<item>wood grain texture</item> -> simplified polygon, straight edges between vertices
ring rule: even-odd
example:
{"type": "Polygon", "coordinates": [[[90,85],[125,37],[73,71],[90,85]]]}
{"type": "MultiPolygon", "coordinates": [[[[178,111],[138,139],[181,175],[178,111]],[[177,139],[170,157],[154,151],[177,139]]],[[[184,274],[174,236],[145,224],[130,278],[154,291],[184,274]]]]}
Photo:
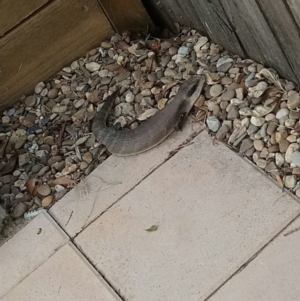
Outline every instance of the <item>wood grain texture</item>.
{"type": "Polygon", "coordinates": [[[220,44],[228,50],[243,57],[247,56],[239,40],[234,31],[234,29],[230,23],[223,8],[218,0],[204,0],[200,1],[196,0],[190,0],[190,4],[194,9],[195,14],[198,19],[204,26],[208,34],[212,40],[216,43],[220,44]]]}
{"type": "Polygon", "coordinates": [[[111,23],[116,31],[121,33],[123,30],[128,30],[133,33],[137,33],[146,32],[148,28],[152,26],[152,22],[145,8],[140,0],[125,0],[127,1],[119,0],[99,0],[99,2],[106,14],[111,23]]]}
{"type": "Polygon", "coordinates": [[[4,37],[0,41],[0,110],[7,106],[19,100],[20,96],[33,91],[35,84],[49,78],[73,60],[79,57],[89,50],[100,45],[101,41],[113,33],[113,29],[109,23],[96,0],[55,0],[38,13],[4,37]]]}
{"type": "Polygon", "coordinates": [[[8,31],[18,24],[38,9],[51,0],[25,0],[27,1],[21,0],[0,0],[0,37],[4,35],[8,31]]]}
{"type": "Polygon", "coordinates": [[[261,12],[255,0],[220,0],[221,3],[228,17],[246,52],[248,57],[250,57],[256,61],[265,64],[269,67],[275,68],[281,74],[294,81],[296,81],[296,77],[273,33],[265,18],[261,12]]]}
{"type": "Polygon", "coordinates": [[[286,0],[289,7],[293,15],[298,26],[299,29],[300,27],[300,1],[298,0],[286,0]]]}
{"type": "MultiPolygon", "coordinates": [[[[299,82],[300,82],[300,54],[300,48],[299,29],[284,0],[273,0],[271,6],[269,0],[258,0],[257,3],[259,4],[260,8],[268,22],[273,31],[273,32],[286,56],[299,82]]],[[[297,8],[300,4],[297,1],[297,8]]],[[[282,63],[279,60],[278,65],[282,63]]]]}

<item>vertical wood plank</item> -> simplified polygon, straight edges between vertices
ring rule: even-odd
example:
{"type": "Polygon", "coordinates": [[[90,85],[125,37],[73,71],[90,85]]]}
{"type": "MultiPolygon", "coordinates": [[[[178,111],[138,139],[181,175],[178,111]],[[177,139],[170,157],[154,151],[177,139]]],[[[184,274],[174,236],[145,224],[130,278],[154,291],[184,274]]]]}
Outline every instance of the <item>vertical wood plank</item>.
{"type": "MultiPolygon", "coordinates": [[[[273,31],[293,70],[299,82],[300,80],[300,47],[299,30],[294,20],[286,6],[286,3],[282,0],[273,0],[271,5],[269,0],[257,0],[258,4],[273,31]]],[[[278,66],[279,64],[282,62],[278,62],[278,66]]]]}
{"type": "Polygon", "coordinates": [[[18,24],[23,20],[51,0],[25,0],[27,1],[21,0],[0,0],[0,37],[4,35],[8,31],[18,24]]]}
{"type": "Polygon", "coordinates": [[[128,30],[133,33],[137,33],[146,32],[148,28],[153,26],[152,22],[145,8],[140,0],[128,0],[124,1],[120,0],[98,0],[99,3],[105,12],[108,18],[114,27],[117,32],[121,32],[125,30],[128,30]]]}
{"type": "Polygon", "coordinates": [[[36,83],[47,79],[53,75],[68,63],[84,54],[89,50],[99,45],[101,41],[113,33],[113,29],[109,23],[96,0],[54,0],[37,14],[19,26],[0,40],[0,110],[6,106],[18,101],[21,96],[32,91],[36,83]]]}
{"type": "Polygon", "coordinates": [[[298,0],[287,0],[287,2],[292,13],[298,26],[299,29],[300,27],[300,1],[298,0]]]}
{"type": "Polygon", "coordinates": [[[272,31],[260,10],[255,0],[220,0],[220,1],[231,23],[235,27],[235,31],[243,45],[243,46],[249,57],[258,62],[265,63],[270,67],[275,68],[280,74],[285,76],[294,81],[296,81],[296,77],[286,57],[276,39],[272,31]]]}
{"type": "Polygon", "coordinates": [[[186,5],[189,5],[194,11],[193,16],[197,23],[202,23],[205,28],[207,33],[212,41],[221,45],[230,51],[241,56],[245,58],[246,54],[235,33],[231,25],[228,20],[226,15],[223,9],[218,0],[190,0],[186,1],[186,5]]]}

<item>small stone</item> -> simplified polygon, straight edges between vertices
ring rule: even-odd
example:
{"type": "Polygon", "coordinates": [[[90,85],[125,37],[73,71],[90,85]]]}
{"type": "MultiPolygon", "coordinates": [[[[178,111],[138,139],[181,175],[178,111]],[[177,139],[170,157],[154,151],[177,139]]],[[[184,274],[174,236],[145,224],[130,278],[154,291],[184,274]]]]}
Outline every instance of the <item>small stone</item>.
{"type": "Polygon", "coordinates": [[[292,174],[295,175],[300,175],[300,167],[294,167],[292,171],[292,174]]]}
{"type": "Polygon", "coordinates": [[[285,161],[284,155],[280,153],[276,153],[275,156],[275,162],[278,167],[282,167],[284,165],[285,161]]]}
{"type": "Polygon", "coordinates": [[[208,38],[204,36],[200,37],[198,41],[195,45],[194,48],[195,52],[197,52],[208,42],[208,38]]]}
{"type": "Polygon", "coordinates": [[[294,143],[290,144],[285,154],[285,160],[287,163],[291,163],[292,162],[291,157],[294,152],[299,150],[299,144],[297,143],[294,143]]]}
{"type": "Polygon", "coordinates": [[[267,164],[267,161],[263,159],[259,159],[255,162],[258,167],[262,169],[265,169],[267,164]]]}
{"type": "Polygon", "coordinates": [[[62,161],[54,163],[51,167],[52,167],[56,170],[58,171],[62,171],[65,167],[65,161],[62,161]]]}
{"type": "Polygon", "coordinates": [[[236,91],[236,97],[237,99],[242,100],[244,99],[244,89],[242,88],[238,88],[234,91],[236,91]]]}
{"type": "Polygon", "coordinates": [[[244,153],[246,155],[244,156],[251,157],[252,157],[255,151],[254,147],[251,148],[244,153]]]}
{"type": "Polygon", "coordinates": [[[272,161],[268,163],[265,169],[265,171],[274,175],[278,175],[279,173],[278,169],[273,161],[272,161]]]}
{"type": "Polygon", "coordinates": [[[33,95],[29,96],[25,99],[25,102],[26,106],[31,107],[35,106],[36,102],[36,97],[33,95]]]}
{"type": "Polygon", "coordinates": [[[278,125],[274,122],[270,122],[267,129],[267,133],[268,135],[272,135],[275,131],[276,130],[278,125]]]}
{"type": "Polygon", "coordinates": [[[104,41],[101,43],[101,47],[105,49],[109,49],[112,48],[113,45],[111,45],[113,44],[108,41],[104,41]]]}
{"type": "Polygon", "coordinates": [[[43,142],[48,145],[54,145],[54,137],[52,136],[47,136],[45,137],[43,142]]]}
{"type": "Polygon", "coordinates": [[[24,126],[29,128],[30,127],[34,126],[35,124],[36,116],[32,114],[28,113],[30,114],[27,114],[23,121],[22,122],[22,123],[24,126]]]}
{"type": "Polygon", "coordinates": [[[89,152],[85,153],[82,155],[82,157],[83,161],[87,162],[89,165],[93,160],[93,155],[89,152]]]}
{"type": "Polygon", "coordinates": [[[42,201],[42,207],[46,208],[46,207],[50,206],[53,200],[53,196],[50,195],[50,196],[45,197],[42,201]]]}
{"type": "Polygon", "coordinates": [[[266,121],[268,122],[275,119],[276,118],[275,114],[271,113],[269,115],[268,113],[265,117],[266,121]]]}
{"type": "Polygon", "coordinates": [[[228,57],[221,57],[218,61],[216,66],[218,71],[218,72],[222,72],[226,73],[232,66],[233,62],[233,59],[228,57]]]}
{"type": "MultiPolygon", "coordinates": [[[[224,85],[228,85],[232,84],[233,80],[232,78],[228,77],[224,77],[222,78],[221,79],[221,84],[224,85]]],[[[232,90],[231,88],[230,90],[232,90]]]]}
{"type": "Polygon", "coordinates": [[[227,125],[222,125],[219,129],[216,134],[216,138],[220,141],[223,141],[230,129],[227,125]]]}
{"type": "Polygon", "coordinates": [[[24,144],[27,140],[27,136],[25,135],[21,136],[20,136],[16,142],[15,145],[15,149],[20,149],[24,144]]]}
{"type": "Polygon", "coordinates": [[[26,153],[19,155],[19,166],[22,166],[28,164],[30,161],[30,155],[29,153],[26,153]]]}
{"type": "Polygon", "coordinates": [[[164,76],[169,77],[170,77],[174,78],[177,74],[178,73],[174,70],[169,68],[167,68],[164,73],[164,76]]]}
{"type": "Polygon", "coordinates": [[[185,46],[181,46],[178,50],[178,55],[182,56],[186,56],[189,55],[190,51],[190,50],[189,48],[185,46]]]}
{"type": "Polygon", "coordinates": [[[277,144],[275,145],[273,145],[268,148],[268,152],[271,153],[275,153],[279,152],[279,145],[277,144]]]}
{"type": "Polygon", "coordinates": [[[76,172],[77,166],[76,164],[73,164],[69,162],[67,162],[65,167],[62,171],[62,173],[61,171],[62,175],[67,175],[73,173],[75,170],[76,172]]]}
{"type": "Polygon", "coordinates": [[[293,135],[290,135],[285,139],[291,143],[295,143],[297,140],[297,136],[293,135]]]}
{"type": "Polygon", "coordinates": [[[227,117],[229,120],[233,120],[239,117],[239,110],[237,106],[233,105],[231,105],[229,110],[228,113],[227,117]]]}
{"type": "Polygon", "coordinates": [[[86,64],[85,63],[85,67],[88,71],[93,72],[98,71],[100,68],[101,67],[100,64],[99,64],[95,62],[91,62],[86,64]]]}
{"type": "Polygon", "coordinates": [[[255,149],[255,150],[260,151],[264,148],[264,142],[261,140],[254,140],[253,145],[255,149]]]}
{"type": "Polygon", "coordinates": [[[227,90],[221,95],[221,100],[228,101],[229,101],[236,96],[236,94],[235,90],[231,89],[227,90]]]}
{"type": "Polygon", "coordinates": [[[298,151],[296,151],[292,153],[290,159],[291,157],[292,164],[293,162],[296,166],[300,167],[300,152],[298,151]]]}
{"type": "Polygon", "coordinates": [[[77,109],[83,106],[85,102],[85,99],[77,99],[79,100],[75,100],[74,103],[74,107],[77,109]]]}
{"type": "Polygon", "coordinates": [[[285,176],[284,179],[284,183],[286,188],[291,189],[295,187],[297,183],[297,177],[294,175],[287,175],[289,176],[285,176]]]}
{"type": "Polygon", "coordinates": [[[217,84],[212,86],[211,87],[209,91],[209,92],[212,97],[216,97],[220,95],[221,94],[223,89],[221,85],[217,84]]]}
{"type": "Polygon", "coordinates": [[[297,189],[295,193],[298,198],[300,198],[300,189],[297,189]]]}
{"type": "Polygon", "coordinates": [[[299,107],[300,107],[300,97],[299,93],[298,93],[294,91],[290,93],[289,92],[288,102],[287,100],[287,105],[288,109],[293,110],[294,110],[299,107]]]}
{"type": "Polygon", "coordinates": [[[54,88],[50,90],[47,95],[50,99],[53,99],[57,97],[58,95],[58,89],[54,88]]]}
{"type": "Polygon", "coordinates": [[[63,113],[67,111],[67,106],[61,105],[55,105],[52,110],[53,113],[59,113],[57,114],[62,113],[63,113]]]}
{"type": "Polygon", "coordinates": [[[36,151],[35,155],[37,159],[38,159],[42,162],[45,162],[46,161],[48,152],[45,150],[40,150],[36,151]]]}
{"type": "Polygon", "coordinates": [[[18,218],[22,216],[27,210],[28,208],[28,206],[22,202],[19,202],[14,208],[11,214],[10,215],[14,218],[18,218]]]}
{"type": "Polygon", "coordinates": [[[248,129],[247,132],[249,136],[257,132],[259,128],[256,126],[252,124],[250,124],[248,129]]]}
{"type": "Polygon", "coordinates": [[[42,167],[38,173],[38,176],[41,177],[45,175],[48,171],[50,169],[49,166],[45,166],[43,167],[42,167]]]}
{"type": "Polygon", "coordinates": [[[45,84],[42,82],[38,83],[35,87],[35,89],[34,89],[36,94],[40,94],[45,87],[45,84]]]}
{"type": "Polygon", "coordinates": [[[250,120],[250,122],[254,125],[258,127],[262,126],[265,122],[265,118],[261,117],[258,117],[252,116],[250,120]]]}
{"type": "Polygon", "coordinates": [[[178,53],[178,48],[174,46],[171,46],[169,49],[169,54],[172,56],[178,53]]]}
{"type": "Polygon", "coordinates": [[[51,191],[51,189],[49,185],[45,184],[43,185],[42,185],[37,188],[37,192],[40,197],[42,198],[47,196],[50,195],[51,191]]]}
{"type": "Polygon", "coordinates": [[[260,155],[261,158],[267,158],[269,154],[268,149],[265,147],[264,147],[261,152],[260,155]]]}
{"type": "Polygon", "coordinates": [[[116,82],[120,82],[128,78],[129,76],[130,78],[130,72],[128,71],[126,71],[124,72],[119,75],[115,77],[116,82]]]}
{"type": "Polygon", "coordinates": [[[279,150],[281,153],[285,153],[287,150],[290,144],[287,140],[283,139],[285,140],[281,140],[279,143],[279,150]]]}
{"type": "Polygon", "coordinates": [[[287,108],[283,108],[279,110],[276,114],[276,119],[280,120],[281,119],[284,117],[289,115],[289,110],[287,108]]]}
{"type": "Polygon", "coordinates": [[[253,147],[253,140],[249,139],[251,138],[247,138],[243,140],[241,144],[239,152],[242,153],[246,152],[248,150],[253,147]]]}
{"type": "Polygon", "coordinates": [[[221,124],[217,117],[213,116],[209,116],[211,117],[208,117],[206,121],[209,129],[213,132],[217,132],[219,129],[221,125],[221,124]]]}
{"type": "Polygon", "coordinates": [[[285,86],[285,90],[288,91],[294,90],[296,87],[296,85],[292,82],[287,82],[285,86]]]}
{"type": "Polygon", "coordinates": [[[133,93],[131,92],[130,92],[126,94],[125,98],[126,102],[130,103],[134,101],[135,97],[133,93]]]}
{"type": "Polygon", "coordinates": [[[48,165],[51,166],[56,163],[62,161],[62,157],[60,156],[53,156],[49,158],[48,161],[48,165]]]}

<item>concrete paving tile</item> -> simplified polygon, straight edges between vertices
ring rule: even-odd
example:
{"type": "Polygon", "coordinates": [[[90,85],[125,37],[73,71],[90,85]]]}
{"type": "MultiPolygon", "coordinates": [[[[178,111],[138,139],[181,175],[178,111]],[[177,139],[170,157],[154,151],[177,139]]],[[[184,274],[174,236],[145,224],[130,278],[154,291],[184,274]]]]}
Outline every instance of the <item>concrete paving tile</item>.
{"type": "Polygon", "coordinates": [[[4,295],[17,284],[26,277],[55,252],[55,250],[68,241],[68,237],[63,232],[47,213],[42,213],[35,218],[11,239],[0,248],[0,297],[4,295]]]}
{"type": "Polygon", "coordinates": [[[51,208],[50,213],[66,232],[72,237],[79,232],[91,221],[97,217],[115,202],[123,195],[131,189],[153,170],[167,159],[170,151],[174,150],[190,136],[195,131],[199,131],[201,127],[192,124],[192,119],[189,119],[184,127],[182,132],[175,132],[160,145],[149,151],[136,156],[126,157],[120,157],[112,156],[103,163],[90,174],[83,182],[78,185],[56,204],[51,208]]]}
{"type": "Polygon", "coordinates": [[[46,261],[37,269],[0,300],[5,301],[26,301],[81,301],[94,300],[101,301],[121,301],[115,293],[90,265],[86,261],[78,251],[69,243],[61,248],[46,261]]]}
{"type": "Polygon", "coordinates": [[[112,285],[120,291],[121,296],[130,301],[180,301],[184,300],[195,301],[203,300],[207,297],[254,254],[294,218],[300,211],[300,205],[242,159],[223,145],[213,146],[212,140],[205,132],[195,138],[193,144],[184,148],[150,175],[99,218],[76,237],[75,242],[112,285]],[[153,225],[158,225],[157,231],[153,232],[144,231],[153,225]]]}
{"type": "Polygon", "coordinates": [[[299,254],[300,244],[300,231],[292,233],[289,232],[300,227],[300,217],[295,221],[278,237],[267,246],[244,270],[237,274],[232,278],[211,297],[208,301],[261,301],[281,301],[285,300],[292,301],[300,301],[300,288],[299,284],[300,278],[300,258],[299,254]]]}

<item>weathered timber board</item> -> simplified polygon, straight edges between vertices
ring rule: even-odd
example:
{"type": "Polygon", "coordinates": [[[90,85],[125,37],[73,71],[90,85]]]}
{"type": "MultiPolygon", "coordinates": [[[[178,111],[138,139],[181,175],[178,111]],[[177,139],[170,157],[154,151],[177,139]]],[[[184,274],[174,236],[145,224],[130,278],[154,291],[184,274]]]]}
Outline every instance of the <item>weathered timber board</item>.
{"type": "Polygon", "coordinates": [[[291,12],[293,15],[298,26],[298,30],[300,27],[300,1],[298,0],[287,0],[287,3],[291,12]]]}
{"type": "Polygon", "coordinates": [[[284,75],[291,80],[296,81],[297,79],[273,33],[266,20],[260,10],[255,0],[220,0],[221,3],[228,17],[246,52],[248,57],[250,57],[256,61],[261,63],[266,64],[270,67],[275,68],[282,75],[284,75]]]}
{"type": "MultiPolygon", "coordinates": [[[[243,57],[246,55],[231,25],[228,20],[226,15],[218,0],[190,0],[186,2],[186,6],[191,7],[190,11],[192,18],[196,24],[201,24],[205,28],[208,35],[214,42],[220,44],[228,50],[243,57]]],[[[195,27],[198,29],[198,26],[195,27]]]]}
{"type": "Polygon", "coordinates": [[[119,0],[100,0],[98,1],[105,12],[111,23],[116,31],[121,33],[122,31],[127,30],[133,33],[143,33],[147,32],[148,28],[153,26],[152,22],[145,8],[140,0],[125,0],[127,1],[119,0]]]}
{"type": "Polygon", "coordinates": [[[34,12],[51,0],[0,0],[0,37],[17,25],[34,12]]]}
{"type": "MultiPolygon", "coordinates": [[[[299,29],[294,19],[286,5],[286,3],[282,0],[272,0],[272,4],[269,0],[258,0],[257,2],[264,15],[273,31],[273,32],[286,56],[299,82],[300,82],[300,46],[299,29]]],[[[278,61],[278,66],[283,62],[278,61]]],[[[297,2],[297,7],[300,5],[297,2]]]]}
{"type": "Polygon", "coordinates": [[[62,68],[73,60],[79,57],[95,47],[100,45],[101,41],[114,32],[112,28],[96,0],[55,0],[47,6],[0,40],[0,110],[10,105],[19,100],[22,95],[33,91],[34,85],[41,81],[45,80],[52,76],[62,68]]]}

